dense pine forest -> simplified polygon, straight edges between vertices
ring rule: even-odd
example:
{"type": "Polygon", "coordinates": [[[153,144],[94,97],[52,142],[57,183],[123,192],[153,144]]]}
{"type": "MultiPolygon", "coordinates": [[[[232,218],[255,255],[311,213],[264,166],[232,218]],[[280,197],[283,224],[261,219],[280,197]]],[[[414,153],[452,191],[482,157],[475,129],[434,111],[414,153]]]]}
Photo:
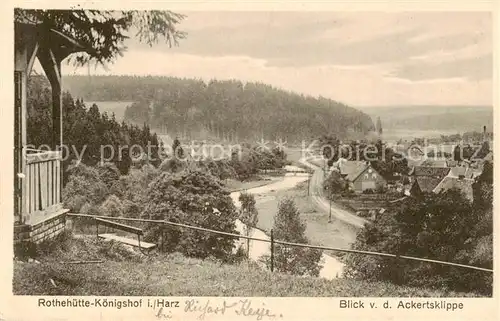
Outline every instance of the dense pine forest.
{"type": "MultiPolygon", "coordinates": [[[[66,169],[72,161],[80,160],[84,164],[93,166],[105,159],[115,164],[122,174],[126,174],[133,164],[128,149],[122,149],[122,153],[111,153],[111,145],[115,150],[119,150],[118,146],[128,146],[137,145],[146,150],[149,142],[151,152],[150,157],[155,165],[159,165],[159,155],[161,151],[161,145],[156,134],[151,132],[148,126],[144,124],[140,126],[123,122],[118,122],[113,114],[101,113],[97,105],[86,105],[81,99],[74,99],[69,92],[64,92],[63,97],[63,116],[64,122],[63,131],[64,143],[66,147],[63,165],[66,169]],[[109,146],[101,153],[101,146],[109,146]]],[[[50,145],[52,137],[52,127],[51,106],[52,96],[49,81],[44,75],[31,75],[28,82],[27,103],[28,107],[27,142],[32,148],[43,149],[45,145],[50,145]]]]}
{"type": "Polygon", "coordinates": [[[194,138],[210,138],[232,140],[250,140],[263,138],[268,139],[286,138],[290,141],[298,141],[304,139],[315,138],[328,132],[342,138],[363,137],[366,133],[374,128],[371,118],[362,112],[330,99],[305,96],[275,88],[261,83],[244,83],[234,80],[213,80],[207,83],[201,80],[148,76],[144,77],[134,76],[65,76],[63,82],[66,90],[70,91],[74,96],[89,101],[134,101],[126,110],[124,120],[136,124],[147,124],[159,133],[194,138]]]}

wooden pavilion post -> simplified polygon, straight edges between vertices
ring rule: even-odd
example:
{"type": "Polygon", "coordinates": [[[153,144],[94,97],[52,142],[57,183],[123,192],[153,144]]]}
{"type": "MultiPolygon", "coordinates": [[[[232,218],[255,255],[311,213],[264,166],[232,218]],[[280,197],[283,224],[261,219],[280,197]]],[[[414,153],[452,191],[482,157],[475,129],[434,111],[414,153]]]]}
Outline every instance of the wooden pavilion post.
{"type": "Polygon", "coordinates": [[[15,87],[14,91],[15,97],[15,115],[14,124],[15,126],[14,149],[14,217],[16,223],[22,223],[26,211],[25,201],[26,197],[25,195],[26,185],[22,177],[25,172],[25,161],[26,129],[26,95],[24,94],[26,90],[26,82],[27,52],[26,47],[24,46],[21,48],[16,48],[15,66],[14,77],[15,87]]]}
{"type": "Polygon", "coordinates": [[[51,144],[54,151],[61,147],[63,142],[62,131],[62,97],[61,74],[61,60],[56,56],[51,48],[43,47],[39,50],[38,58],[43,69],[51,85],[52,91],[52,140],[51,144]]]}
{"type": "Polygon", "coordinates": [[[39,44],[35,37],[22,33],[20,29],[16,27],[15,57],[14,80],[15,108],[14,131],[15,129],[14,140],[14,160],[15,164],[14,181],[14,211],[15,223],[23,223],[26,218],[27,210],[27,193],[26,168],[27,123],[27,83],[39,48],[39,44]]]}
{"type": "Polygon", "coordinates": [[[15,131],[14,140],[15,144],[14,157],[15,161],[14,184],[14,214],[15,220],[14,229],[18,241],[27,240],[38,242],[59,232],[64,227],[65,221],[64,215],[68,210],[63,208],[61,197],[62,177],[63,172],[61,167],[63,136],[61,62],[72,53],[85,51],[83,47],[70,37],[41,23],[21,19],[15,22],[15,68],[14,72],[15,84],[15,131]],[[51,86],[52,94],[52,134],[51,141],[52,151],[27,150],[27,90],[28,78],[37,57],[51,86]]]}

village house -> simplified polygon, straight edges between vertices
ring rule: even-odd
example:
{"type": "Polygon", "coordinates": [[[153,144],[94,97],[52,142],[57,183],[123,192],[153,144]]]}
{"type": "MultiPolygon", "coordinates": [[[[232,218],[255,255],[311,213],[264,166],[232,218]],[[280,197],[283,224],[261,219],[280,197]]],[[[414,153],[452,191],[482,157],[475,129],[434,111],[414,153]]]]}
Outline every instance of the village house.
{"type": "Polygon", "coordinates": [[[432,192],[439,184],[442,180],[441,178],[432,177],[426,176],[420,176],[415,178],[415,180],[411,183],[408,194],[414,196],[419,195],[424,192],[429,193],[427,192],[432,192]]]}
{"type": "Polygon", "coordinates": [[[334,164],[334,169],[339,171],[341,175],[346,181],[351,190],[357,193],[361,193],[367,190],[371,190],[375,191],[379,188],[384,188],[387,186],[387,182],[385,178],[373,168],[369,162],[361,161],[348,161],[344,159],[341,159],[334,164]]]}
{"type": "Polygon", "coordinates": [[[464,197],[471,202],[473,201],[473,190],[472,185],[475,181],[473,179],[459,178],[446,176],[434,189],[433,192],[438,193],[444,192],[453,188],[460,190],[464,197]]]}
{"type": "MultiPolygon", "coordinates": [[[[473,158],[470,160],[465,160],[461,162],[448,162],[448,166],[450,166],[450,171],[439,183],[433,190],[434,193],[439,193],[444,192],[453,188],[460,190],[466,199],[472,202],[473,200],[473,190],[472,186],[476,178],[480,176],[483,170],[484,164],[487,162],[493,162],[493,152],[491,151],[491,147],[493,143],[486,130],[486,125],[483,129],[482,141],[489,143],[490,151],[482,158],[473,158]]],[[[476,146],[477,149],[481,148],[481,143],[476,146]]]]}
{"type": "Polygon", "coordinates": [[[468,167],[456,166],[454,167],[450,167],[450,171],[448,175],[448,177],[455,178],[460,178],[471,179],[481,174],[478,170],[468,167]]]}
{"type": "Polygon", "coordinates": [[[416,166],[411,169],[409,173],[410,179],[414,180],[415,179],[419,177],[430,177],[442,179],[449,174],[449,173],[451,169],[448,167],[438,167],[420,166],[416,166]]]}
{"type": "Polygon", "coordinates": [[[406,187],[405,192],[406,195],[418,195],[423,192],[432,192],[441,181],[449,174],[451,169],[448,167],[437,167],[419,166],[415,166],[410,170],[409,175],[410,184],[406,187]]]}
{"type": "Polygon", "coordinates": [[[447,161],[446,159],[430,157],[426,159],[419,165],[422,167],[438,167],[443,168],[448,167],[447,165],[447,161]]]}
{"type": "Polygon", "coordinates": [[[418,195],[424,192],[428,192],[441,193],[453,188],[459,189],[468,200],[472,202],[473,198],[472,185],[477,177],[481,174],[482,169],[478,168],[474,168],[467,166],[456,166],[454,167],[414,167],[410,173],[410,178],[411,182],[405,194],[408,195],[418,195]]]}

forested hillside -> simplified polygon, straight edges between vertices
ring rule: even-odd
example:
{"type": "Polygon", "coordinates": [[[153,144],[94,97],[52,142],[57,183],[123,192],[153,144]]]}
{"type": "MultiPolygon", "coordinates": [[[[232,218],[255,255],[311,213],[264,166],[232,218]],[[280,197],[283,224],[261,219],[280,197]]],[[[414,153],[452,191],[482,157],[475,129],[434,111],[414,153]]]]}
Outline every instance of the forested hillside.
{"type": "Polygon", "coordinates": [[[371,118],[364,113],[333,100],[300,95],[282,90],[260,83],[244,83],[233,80],[221,81],[213,80],[207,83],[201,80],[168,77],[108,76],[65,76],[64,81],[65,88],[75,96],[88,101],[135,101],[125,111],[125,121],[141,124],[146,123],[159,132],[195,138],[213,138],[233,140],[243,140],[264,138],[269,139],[285,138],[289,140],[299,140],[317,137],[326,133],[332,133],[342,138],[362,136],[374,128],[371,118]]]}
{"type": "MultiPolygon", "coordinates": [[[[97,105],[86,105],[79,99],[74,100],[70,93],[64,91],[63,98],[63,134],[65,147],[65,160],[62,167],[66,168],[73,160],[78,160],[85,164],[93,166],[105,160],[114,163],[123,175],[127,173],[132,163],[129,153],[128,146],[138,145],[146,152],[149,141],[151,146],[149,156],[155,165],[159,164],[160,145],[156,134],[152,133],[148,126],[139,126],[116,122],[115,116],[100,112],[97,105]],[[122,150],[118,153],[120,145],[122,150]],[[102,149],[103,145],[108,147],[102,149]]],[[[27,104],[28,108],[27,129],[27,141],[31,148],[42,149],[52,141],[52,127],[51,106],[52,96],[49,82],[45,76],[37,75],[31,75],[28,81],[27,104]]]]}
{"type": "Polygon", "coordinates": [[[380,117],[385,130],[395,129],[438,130],[454,131],[461,133],[469,131],[481,130],[484,125],[489,129],[493,128],[493,108],[490,106],[402,106],[398,107],[364,107],[359,108],[374,118],[380,117]]]}

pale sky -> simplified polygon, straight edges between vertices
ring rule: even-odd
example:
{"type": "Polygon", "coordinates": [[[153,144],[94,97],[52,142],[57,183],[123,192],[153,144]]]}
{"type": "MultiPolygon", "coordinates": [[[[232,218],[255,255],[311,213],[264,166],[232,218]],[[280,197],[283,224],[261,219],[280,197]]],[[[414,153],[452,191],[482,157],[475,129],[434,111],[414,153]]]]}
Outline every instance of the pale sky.
{"type": "MultiPolygon", "coordinates": [[[[127,52],[114,63],[108,66],[108,71],[101,69],[91,69],[91,74],[165,75],[179,77],[210,79],[238,79],[244,81],[258,81],[301,93],[326,97],[354,106],[401,105],[492,105],[492,18],[490,13],[470,12],[361,13],[354,12],[179,12],[188,15],[178,28],[187,32],[187,37],[174,49],[162,44],[150,47],[129,39],[127,52]]],[[[63,74],[87,74],[87,68],[77,70],[72,66],[63,66],[63,74]]]]}

